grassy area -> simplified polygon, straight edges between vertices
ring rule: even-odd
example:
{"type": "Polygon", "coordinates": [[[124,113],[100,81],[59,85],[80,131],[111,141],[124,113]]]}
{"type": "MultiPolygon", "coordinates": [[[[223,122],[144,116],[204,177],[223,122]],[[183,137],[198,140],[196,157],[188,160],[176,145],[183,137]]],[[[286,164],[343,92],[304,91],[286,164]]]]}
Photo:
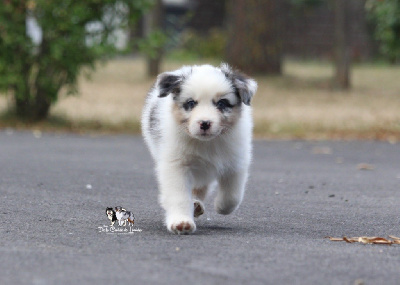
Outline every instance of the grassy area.
{"type": "MultiPolygon", "coordinates": [[[[330,81],[333,70],[329,63],[313,62],[285,61],[284,66],[284,75],[280,77],[256,77],[260,87],[253,101],[256,137],[317,139],[340,138],[383,139],[393,141],[400,140],[400,67],[377,65],[358,65],[353,68],[352,77],[353,88],[347,92],[332,90],[330,81]]],[[[148,79],[145,74],[145,62],[141,59],[116,59],[99,68],[90,81],[83,76],[79,84],[80,96],[62,96],[52,110],[50,121],[29,127],[49,129],[64,129],[76,131],[96,131],[136,133],[140,131],[139,119],[145,97],[154,79],[148,79]]],[[[177,61],[168,61],[163,65],[163,71],[178,68],[184,63],[177,61]]],[[[0,126],[10,125],[16,127],[25,125],[3,116],[0,126]]],[[[9,103],[4,95],[0,100],[0,111],[5,111],[9,103]]]]}
{"type": "Polygon", "coordinates": [[[327,64],[292,62],[286,62],[284,70],[284,76],[280,78],[259,78],[259,91],[254,103],[255,107],[254,115],[256,123],[255,133],[259,135],[274,135],[288,137],[311,138],[349,138],[394,139],[399,138],[400,130],[400,83],[397,79],[400,74],[400,67],[366,65],[354,66],[352,76],[352,89],[348,91],[337,91],[332,88],[331,79],[333,72],[331,65],[327,64]]]}

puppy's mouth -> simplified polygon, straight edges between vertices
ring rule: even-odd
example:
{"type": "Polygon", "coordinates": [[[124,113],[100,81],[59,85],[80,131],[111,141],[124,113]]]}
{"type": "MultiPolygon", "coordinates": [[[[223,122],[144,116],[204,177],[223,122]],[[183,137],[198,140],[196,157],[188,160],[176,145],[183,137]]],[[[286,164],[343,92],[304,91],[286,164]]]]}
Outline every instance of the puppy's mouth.
{"type": "Polygon", "coordinates": [[[216,132],[204,131],[200,131],[194,134],[191,134],[193,137],[199,140],[204,141],[209,141],[215,138],[219,135],[219,132],[215,133],[216,132]]]}

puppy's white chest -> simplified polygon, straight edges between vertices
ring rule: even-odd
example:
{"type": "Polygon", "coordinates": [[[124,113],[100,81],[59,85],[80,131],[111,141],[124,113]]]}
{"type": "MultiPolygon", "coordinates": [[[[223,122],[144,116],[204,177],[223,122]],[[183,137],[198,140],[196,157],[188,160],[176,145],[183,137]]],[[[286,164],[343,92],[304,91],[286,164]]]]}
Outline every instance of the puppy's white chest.
{"type": "Polygon", "coordinates": [[[222,167],[222,165],[219,166],[214,163],[210,161],[204,160],[203,158],[199,157],[193,157],[184,165],[186,165],[189,171],[195,180],[205,181],[209,181],[213,180],[217,177],[217,173],[221,171],[220,167],[222,167]]]}
{"type": "Polygon", "coordinates": [[[190,173],[194,179],[196,181],[200,183],[208,183],[214,180],[223,173],[227,171],[231,166],[231,158],[234,156],[230,153],[227,153],[221,150],[211,146],[205,147],[198,147],[194,153],[188,154],[184,157],[182,157],[183,163],[190,173]]]}

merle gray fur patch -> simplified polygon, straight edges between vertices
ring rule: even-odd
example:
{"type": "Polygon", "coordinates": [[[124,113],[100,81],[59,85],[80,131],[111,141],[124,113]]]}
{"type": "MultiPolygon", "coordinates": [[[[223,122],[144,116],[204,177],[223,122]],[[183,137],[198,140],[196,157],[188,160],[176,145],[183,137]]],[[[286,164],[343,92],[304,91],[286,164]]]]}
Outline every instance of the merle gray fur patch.
{"type": "Polygon", "coordinates": [[[159,84],[158,82],[160,92],[158,96],[161,97],[165,97],[171,93],[173,93],[175,97],[176,95],[180,94],[180,88],[183,80],[182,76],[175,75],[167,73],[165,73],[160,75],[159,84]]]}
{"type": "Polygon", "coordinates": [[[243,103],[250,106],[251,100],[255,92],[251,86],[251,84],[252,80],[244,74],[236,70],[232,70],[227,64],[222,64],[220,68],[223,73],[225,74],[226,78],[230,80],[235,91],[238,96],[243,103]]]}

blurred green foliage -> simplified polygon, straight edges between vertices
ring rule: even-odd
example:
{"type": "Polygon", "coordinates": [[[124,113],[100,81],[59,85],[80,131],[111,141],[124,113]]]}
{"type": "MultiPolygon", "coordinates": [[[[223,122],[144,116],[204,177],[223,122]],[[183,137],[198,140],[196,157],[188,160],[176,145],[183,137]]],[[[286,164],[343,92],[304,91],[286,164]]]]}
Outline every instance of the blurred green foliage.
{"type": "Polygon", "coordinates": [[[315,7],[320,5],[327,1],[325,0],[290,0],[290,3],[296,7],[300,8],[304,8],[315,7]]]}
{"type": "Polygon", "coordinates": [[[147,36],[143,38],[138,40],[137,44],[139,51],[149,57],[149,58],[154,59],[161,55],[160,54],[160,53],[162,49],[166,44],[168,40],[168,38],[165,32],[164,32],[159,29],[153,29],[147,36]]]}
{"type": "Polygon", "coordinates": [[[193,30],[188,30],[184,32],[181,38],[181,43],[177,49],[174,53],[175,57],[179,56],[185,58],[223,58],[224,56],[227,43],[227,35],[225,30],[219,29],[212,29],[206,34],[199,33],[193,30]]]}
{"type": "Polygon", "coordinates": [[[400,61],[400,0],[368,0],[366,3],[366,10],[367,10],[369,19],[373,22],[375,28],[374,33],[375,38],[380,42],[380,50],[384,57],[393,63],[400,61]]]}
{"type": "Polygon", "coordinates": [[[47,117],[50,107],[57,99],[60,91],[63,87],[70,93],[77,92],[77,81],[80,71],[84,66],[94,70],[96,61],[106,57],[116,52],[115,41],[115,29],[127,27],[139,19],[143,12],[150,8],[155,0],[87,0],[83,1],[67,0],[5,0],[0,6],[0,91],[13,96],[17,116],[31,120],[39,120],[47,117]],[[27,27],[27,18],[35,19],[41,30],[41,39],[34,42],[28,34],[27,27]]]}

